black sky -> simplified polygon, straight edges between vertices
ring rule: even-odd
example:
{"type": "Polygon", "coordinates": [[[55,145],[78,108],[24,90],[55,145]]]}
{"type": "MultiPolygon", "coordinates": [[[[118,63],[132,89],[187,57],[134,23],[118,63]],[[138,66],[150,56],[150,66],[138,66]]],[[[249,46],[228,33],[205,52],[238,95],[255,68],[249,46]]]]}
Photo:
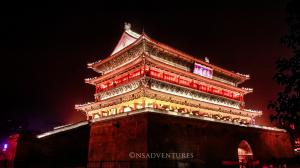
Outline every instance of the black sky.
{"type": "Polygon", "coordinates": [[[284,6],[286,1],[280,0],[250,1],[207,1],[202,1],[198,4],[182,4],[151,2],[125,2],[116,4],[72,3],[56,3],[52,2],[40,4],[30,3],[17,4],[12,3],[1,6],[1,38],[2,43],[0,47],[2,80],[1,109],[0,125],[4,131],[22,126],[23,128],[44,131],[54,126],[65,123],[73,122],[85,119],[84,115],[74,110],[74,105],[93,100],[94,87],[84,84],[84,78],[92,77],[97,74],[86,68],[86,63],[96,61],[109,55],[118,41],[123,31],[123,22],[130,22],[134,30],[141,32],[143,28],[149,36],[200,58],[209,57],[212,63],[234,71],[251,75],[251,79],[242,86],[254,88],[254,92],[246,97],[246,104],[249,108],[265,110],[265,115],[257,122],[268,124],[268,116],[270,112],[266,111],[267,104],[276,94],[279,88],[271,78],[275,72],[275,60],[281,56],[287,55],[288,51],[279,44],[280,37],[286,33],[285,15],[284,6]]]}

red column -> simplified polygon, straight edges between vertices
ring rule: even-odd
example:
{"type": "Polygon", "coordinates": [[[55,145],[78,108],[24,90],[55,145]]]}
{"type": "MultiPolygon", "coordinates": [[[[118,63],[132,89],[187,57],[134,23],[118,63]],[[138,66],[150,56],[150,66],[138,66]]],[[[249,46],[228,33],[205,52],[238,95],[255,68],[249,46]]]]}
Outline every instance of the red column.
{"type": "Polygon", "coordinates": [[[134,103],[134,106],[133,110],[137,110],[137,103],[134,103]]]}
{"type": "Polygon", "coordinates": [[[155,110],[157,107],[157,106],[156,102],[153,102],[153,105],[152,105],[155,110]]]}
{"type": "Polygon", "coordinates": [[[145,100],[142,100],[142,108],[145,108],[145,100]]]}

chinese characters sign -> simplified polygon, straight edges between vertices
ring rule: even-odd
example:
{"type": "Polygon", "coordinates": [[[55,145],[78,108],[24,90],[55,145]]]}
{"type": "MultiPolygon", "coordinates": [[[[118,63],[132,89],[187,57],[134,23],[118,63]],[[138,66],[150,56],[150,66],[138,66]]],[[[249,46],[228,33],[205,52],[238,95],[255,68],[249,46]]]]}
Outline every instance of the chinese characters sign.
{"type": "Polygon", "coordinates": [[[210,68],[206,66],[196,63],[194,65],[194,69],[193,73],[197,74],[201,76],[207,77],[208,78],[212,78],[213,72],[214,71],[210,68]]]}

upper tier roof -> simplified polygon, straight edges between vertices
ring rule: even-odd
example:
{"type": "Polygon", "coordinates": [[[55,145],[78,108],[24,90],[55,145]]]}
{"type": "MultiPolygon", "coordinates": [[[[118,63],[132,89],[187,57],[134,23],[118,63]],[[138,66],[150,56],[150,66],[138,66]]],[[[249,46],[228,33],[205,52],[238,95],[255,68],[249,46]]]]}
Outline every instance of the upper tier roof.
{"type": "Polygon", "coordinates": [[[111,54],[112,55],[113,55],[121,50],[125,48],[137,40],[141,35],[137,33],[132,31],[130,28],[131,27],[129,23],[125,24],[125,30],[120,39],[117,45],[111,54]]]}
{"type": "Polygon", "coordinates": [[[100,71],[96,68],[107,62],[126,51],[130,48],[138,44],[144,39],[158,47],[181,58],[187,60],[191,62],[195,62],[200,63],[206,66],[210,67],[215,71],[225,74],[239,80],[240,82],[238,83],[242,83],[246,80],[250,79],[250,77],[251,76],[242,74],[227,70],[218,66],[213,65],[203,60],[197,58],[167,45],[157,41],[151,38],[144,33],[140,34],[137,33],[131,30],[131,26],[129,23],[125,23],[124,31],[120,39],[115,48],[109,57],[107,57],[103,60],[100,60],[96,62],[87,64],[89,68],[91,68],[97,72],[99,72],[100,71]]]}

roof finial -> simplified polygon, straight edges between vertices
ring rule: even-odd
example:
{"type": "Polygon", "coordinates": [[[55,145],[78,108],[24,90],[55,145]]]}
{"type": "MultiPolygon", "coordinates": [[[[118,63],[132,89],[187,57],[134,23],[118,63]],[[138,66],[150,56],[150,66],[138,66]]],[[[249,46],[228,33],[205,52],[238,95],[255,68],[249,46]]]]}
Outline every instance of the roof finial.
{"type": "Polygon", "coordinates": [[[205,57],[205,62],[209,63],[209,58],[207,57],[205,57]]]}
{"type": "Polygon", "coordinates": [[[124,25],[124,30],[127,31],[131,29],[131,24],[127,22],[125,22],[124,25]]]}

